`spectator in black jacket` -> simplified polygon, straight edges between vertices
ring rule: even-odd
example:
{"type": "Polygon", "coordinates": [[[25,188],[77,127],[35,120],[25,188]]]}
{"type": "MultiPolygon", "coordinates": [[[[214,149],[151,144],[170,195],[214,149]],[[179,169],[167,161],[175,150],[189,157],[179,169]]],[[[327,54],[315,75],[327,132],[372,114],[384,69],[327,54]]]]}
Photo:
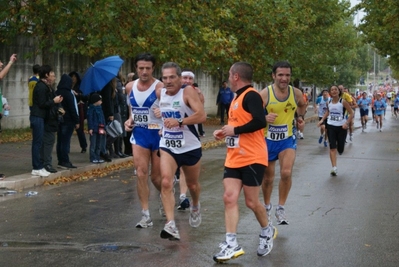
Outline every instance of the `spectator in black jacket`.
{"type": "Polygon", "coordinates": [[[56,90],[57,95],[61,95],[63,98],[63,106],[65,113],[63,117],[63,121],[59,124],[58,128],[57,137],[57,147],[56,147],[58,162],[58,167],[67,169],[72,168],[77,168],[70,161],[69,157],[70,147],[71,138],[74,130],[79,128],[79,119],[77,103],[74,93],[72,91],[72,80],[70,76],[66,74],[63,74],[59,83],[56,90]]]}
{"type": "Polygon", "coordinates": [[[34,89],[33,94],[33,103],[32,108],[30,114],[30,126],[32,129],[32,164],[33,166],[32,175],[37,176],[48,176],[51,174],[45,170],[41,158],[41,152],[43,140],[44,130],[44,121],[49,110],[54,107],[56,103],[62,103],[62,96],[57,96],[51,99],[47,93],[49,90],[49,84],[51,84],[51,80],[56,78],[55,77],[54,73],[49,65],[44,65],[40,68],[39,75],[40,80],[37,83],[34,89]]]}
{"type": "MultiPolygon", "coordinates": [[[[124,123],[127,119],[129,115],[127,108],[127,104],[126,97],[124,91],[125,89],[121,79],[123,79],[121,71],[118,74],[116,81],[116,94],[115,99],[118,101],[115,101],[115,112],[114,116],[116,120],[117,120],[122,124],[120,125],[124,125],[124,123]]],[[[123,131],[123,132],[122,136],[116,138],[114,142],[114,150],[113,155],[111,152],[111,155],[115,158],[124,158],[128,156],[122,152],[122,147],[123,139],[126,134],[124,127],[122,127],[123,131]]]]}
{"type": "MultiPolygon", "coordinates": [[[[52,153],[54,146],[56,133],[58,130],[59,117],[62,118],[63,111],[61,103],[55,103],[51,108],[46,110],[46,116],[44,120],[44,127],[43,142],[40,153],[41,161],[46,171],[50,173],[55,173],[58,171],[52,167],[52,153]]],[[[50,72],[50,75],[48,81],[48,90],[46,91],[47,99],[54,99],[56,96],[56,94],[53,86],[56,78],[54,72],[50,72]]]]}
{"type": "Polygon", "coordinates": [[[86,118],[87,111],[88,105],[88,96],[84,96],[82,90],[81,92],[80,87],[81,79],[79,73],[75,71],[73,71],[69,73],[69,75],[72,79],[72,88],[74,95],[75,95],[78,106],[79,118],[79,128],[76,129],[76,131],[81,149],[81,153],[85,153],[87,149],[87,142],[84,130],[84,121],[86,118]]]}
{"type": "MultiPolygon", "coordinates": [[[[107,123],[113,120],[114,120],[114,113],[115,103],[114,105],[115,98],[116,78],[114,78],[101,90],[100,94],[102,97],[102,108],[104,115],[105,120],[107,123]]],[[[100,155],[104,160],[108,162],[112,161],[111,157],[108,153],[107,150],[112,144],[114,140],[115,139],[107,134],[106,139],[106,144],[104,144],[100,155]]]]}

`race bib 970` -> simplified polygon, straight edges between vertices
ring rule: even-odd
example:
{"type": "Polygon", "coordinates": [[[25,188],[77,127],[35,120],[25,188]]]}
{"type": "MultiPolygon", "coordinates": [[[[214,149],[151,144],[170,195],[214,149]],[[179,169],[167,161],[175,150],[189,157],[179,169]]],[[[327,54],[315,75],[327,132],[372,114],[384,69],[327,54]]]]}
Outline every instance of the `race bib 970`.
{"type": "Polygon", "coordinates": [[[283,140],[288,138],[288,125],[271,125],[273,124],[269,125],[267,133],[267,139],[275,141],[283,140]]]}

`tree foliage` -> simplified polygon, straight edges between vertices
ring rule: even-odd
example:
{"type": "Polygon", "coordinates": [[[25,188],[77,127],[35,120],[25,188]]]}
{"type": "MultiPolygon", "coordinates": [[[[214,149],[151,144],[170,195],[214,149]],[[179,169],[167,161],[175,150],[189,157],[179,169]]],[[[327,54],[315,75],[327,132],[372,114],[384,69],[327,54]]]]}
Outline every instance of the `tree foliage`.
{"type": "MultiPolygon", "coordinates": [[[[362,10],[365,14],[361,21],[359,28],[364,35],[364,41],[372,46],[378,53],[384,57],[389,56],[389,63],[395,74],[399,71],[399,52],[397,45],[399,42],[399,28],[396,26],[399,25],[399,6],[397,0],[386,0],[382,1],[378,0],[362,0],[361,3],[356,6],[355,10],[357,11],[362,10]]],[[[399,78],[399,76],[395,77],[399,78]]]]}
{"type": "MultiPolygon", "coordinates": [[[[0,21],[7,22],[1,29],[0,42],[11,41],[16,35],[30,35],[34,37],[43,55],[50,52],[57,52],[81,55],[96,58],[117,54],[125,58],[132,57],[141,52],[148,51],[156,55],[160,62],[175,61],[184,67],[197,68],[212,73],[222,70],[226,73],[232,63],[238,61],[249,61],[255,68],[255,81],[270,81],[271,66],[278,60],[289,60],[294,67],[294,77],[310,82],[323,85],[332,83],[341,77],[341,73],[334,73],[334,69],[343,71],[347,75],[357,76],[359,57],[359,42],[353,25],[348,1],[328,1],[300,0],[249,0],[245,1],[227,0],[188,0],[184,1],[168,0],[114,0],[38,0],[12,1],[0,0],[1,7],[6,7],[0,11],[0,21]]],[[[345,84],[352,83],[357,79],[346,79],[345,84]]]]}

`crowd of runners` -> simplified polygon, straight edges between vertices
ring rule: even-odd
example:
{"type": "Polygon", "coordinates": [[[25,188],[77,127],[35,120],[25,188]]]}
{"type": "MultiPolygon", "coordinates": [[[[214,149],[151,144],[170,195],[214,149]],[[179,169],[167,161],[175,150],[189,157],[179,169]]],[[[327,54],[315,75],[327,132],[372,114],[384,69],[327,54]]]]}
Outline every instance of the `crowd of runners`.
{"type": "Polygon", "coordinates": [[[390,110],[391,116],[397,119],[398,115],[399,101],[399,94],[393,90],[377,90],[372,93],[366,91],[355,94],[350,94],[347,88],[342,85],[337,86],[332,86],[329,90],[325,89],[321,92],[314,104],[314,109],[319,118],[318,126],[320,127],[320,137],[317,139],[319,144],[323,143],[326,148],[329,143],[330,151],[330,157],[332,168],[331,175],[335,176],[338,174],[336,153],[342,154],[344,151],[344,147],[347,142],[347,135],[349,131],[349,142],[353,141],[354,120],[358,109],[362,130],[362,132],[366,132],[369,120],[369,114],[373,125],[379,132],[383,132],[383,122],[387,114],[387,110],[390,105],[390,110]]]}

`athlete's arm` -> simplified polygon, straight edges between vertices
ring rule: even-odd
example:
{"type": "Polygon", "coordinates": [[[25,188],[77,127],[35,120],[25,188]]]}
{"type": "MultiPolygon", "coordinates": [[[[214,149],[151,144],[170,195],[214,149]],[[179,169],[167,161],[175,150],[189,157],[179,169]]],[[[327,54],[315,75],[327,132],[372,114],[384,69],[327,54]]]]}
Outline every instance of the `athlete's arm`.
{"type": "Polygon", "coordinates": [[[156,89],[156,95],[158,99],[160,99],[161,91],[162,88],[164,88],[164,86],[163,82],[158,82],[156,85],[155,91],[156,89]]]}
{"type": "Polygon", "coordinates": [[[353,115],[353,111],[350,104],[345,100],[342,100],[342,103],[344,107],[348,113],[349,114],[346,124],[346,126],[347,128],[352,121],[353,115]]]}
{"type": "Polygon", "coordinates": [[[256,131],[265,127],[266,125],[266,119],[264,113],[262,97],[256,92],[251,91],[246,94],[243,100],[243,109],[252,115],[252,120],[242,126],[238,126],[234,128],[234,133],[237,134],[248,133],[256,131]]]}
{"type": "Polygon", "coordinates": [[[192,109],[194,113],[191,115],[183,119],[182,125],[189,125],[198,124],[202,123],[206,121],[206,114],[204,110],[204,105],[203,105],[197,92],[193,87],[189,86],[188,86],[184,88],[183,93],[183,98],[186,104],[186,105],[192,109]]]}
{"type": "Polygon", "coordinates": [[[358,108],[358,104],[356,103],[356,99],[352,96],[350,97],[352,98],[351,107],[353,109],[358,108]]]}
{"type": "Polygon", "coordinates": [[[125,131],[130,132],[134,127],[134,122],[132,116],[131,104],[129,100],[129,96],[133,86],[133,81],[132,81],[125,85],[125,87],[126,99],[128,107],[129,113],[128,119],[124,122],[125,130],[125,131]]]}
{"type": "Polygon", "coordinates": [[[295,96],[296,102],[297,100],[297,105],[298,123],[304,123],[304,115],[305,117],[307,103],[304,101],[301,90],[294,88],[295,96]]]}
{"type": "Polygon", "coordinates": [[[260,93],[259,93],[262,99],[263,103],[263,107],[266,107],[266,105],[268,102],[268,91],[267,87],[263,89],[262,89],[260,93]]]}
{"type": "Polygon", "coordinates": [[[267,113],[266,107],[268,103],[268,89],[266,86],[260,93],[263,103],[263,109],[265,118],[267,123],[273,123],[276,118],[279,115],[275,113],[267,113]]]}

